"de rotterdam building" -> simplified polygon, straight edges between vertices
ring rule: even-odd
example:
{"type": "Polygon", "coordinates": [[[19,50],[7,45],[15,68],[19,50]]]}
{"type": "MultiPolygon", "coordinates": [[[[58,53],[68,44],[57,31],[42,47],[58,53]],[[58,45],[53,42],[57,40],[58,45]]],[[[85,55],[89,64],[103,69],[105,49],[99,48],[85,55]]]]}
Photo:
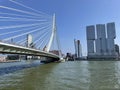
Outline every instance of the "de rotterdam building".
{"type": "Polygon", "coordinates": [[[105,24],[103,24],[91,25],[86,27],[87,45],[88,58],[96,58],[94,59],[99,58],[97,59],[102,58],[104,59],[105,57],[106,59],[109,58],[116,58],[115,45],[115,41],[114,41],[116,37],[115,28],[115,23],[113,22],[105,24]]]}

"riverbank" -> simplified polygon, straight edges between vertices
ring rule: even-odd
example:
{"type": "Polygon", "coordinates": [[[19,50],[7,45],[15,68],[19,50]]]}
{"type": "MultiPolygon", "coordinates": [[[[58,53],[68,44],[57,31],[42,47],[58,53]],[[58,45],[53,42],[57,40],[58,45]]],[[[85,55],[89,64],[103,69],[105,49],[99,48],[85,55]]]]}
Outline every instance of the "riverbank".
{"type": "Polygon", "coordinates": [[[0,60],[0,63],[5,63],[16,62],[20,62],[20,60],[0,60]]]}

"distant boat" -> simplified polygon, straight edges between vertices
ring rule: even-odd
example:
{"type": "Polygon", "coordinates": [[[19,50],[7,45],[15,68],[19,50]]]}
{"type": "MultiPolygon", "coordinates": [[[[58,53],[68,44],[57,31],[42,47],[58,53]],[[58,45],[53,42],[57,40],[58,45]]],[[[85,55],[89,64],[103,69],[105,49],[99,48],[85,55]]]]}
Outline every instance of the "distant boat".
{"type": "Polygon", "coordinates": [[[65,59],[61,59],[63,60],[60,60],[60,62],[65,62],[65,59]]]}
{"type": "Polygon", "coordinates": [[[65,60],[66,59],[62,58],[57,62],[65,62],[65,60]]]}

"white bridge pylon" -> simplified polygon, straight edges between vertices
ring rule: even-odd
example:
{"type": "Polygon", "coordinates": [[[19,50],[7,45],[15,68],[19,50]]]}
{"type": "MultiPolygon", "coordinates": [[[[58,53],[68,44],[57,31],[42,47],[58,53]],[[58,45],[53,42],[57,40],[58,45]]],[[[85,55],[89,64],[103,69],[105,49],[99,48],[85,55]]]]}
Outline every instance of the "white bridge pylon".
{"type": "MultiPolygon", "coordinates": [[[[52,33],[48,44],[47,49],[47,50],[45,51],[50,52],[50,49],[52,45],[54,39],[57,34],[56,25],[56,17],[54,13],[53,18],[53,22],[52,29],[52,33]]],[[[56,42],[58,46],[59,57],[61,58],[62,56],[60,49],[59,42],[58,38],[56,36],[57,42],[56,42]]]]}
{"type": "Polygon", "coordinates": [[[55,13],[53,16],[53,21],[52,32],[49,43],[48,44],[47,48],[47,52],[49,52],[51,47],[52,43],[53,42],[56,31],[56,30],[55,26],[56,28],[55,24],[56,26],[55,17],[55,13]]]}
{"type": "Polygon", "coordinates": [[[9,54],[10,53],[17,54],[32,55],[43,56],[57,58],[57,59],[61,57],[61,51],[59,45],[60,44],[59,42],[56,25],[56,20],[55,13],[53,16],[49,15],[25,5],[14,0],[9,0],[7,1],[11,4],[6,4],[5,6],[0,4],[0,11],[1,9],[0,16],[0,31],[1,29],[0,38],[0,53],[5,53],[9,54]],[[31,38],[28,38],[28,36],[31,36],[31,38]],[[30,43],[27,42],[30,41],[30,43]],[[54,52],[55,50],[55,54],[54,52]],[[30,45],[27,45],[28,44],[30,45]]]}

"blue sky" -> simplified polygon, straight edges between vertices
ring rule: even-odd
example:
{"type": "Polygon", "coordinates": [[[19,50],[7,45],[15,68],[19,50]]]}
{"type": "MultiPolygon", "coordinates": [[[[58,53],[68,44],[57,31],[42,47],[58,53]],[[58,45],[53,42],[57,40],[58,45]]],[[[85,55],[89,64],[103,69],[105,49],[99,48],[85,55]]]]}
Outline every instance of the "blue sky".
{"type": "MultiPolygon", "coordinates": [[[[63,53],[69,52],[74,53],[74,41],[73,43],[74,38],[78,39],[81,41],[82,47],[83,55],[86,55],[87,51],[86,40],[86,26],[89,25],[101,24],[105,24],[109,22],[115,22],[116,26],[116,31],[117,37],[115,41],[116,43],[120,45],[120,40],[119,35],[120,37],[120,30],[119,32],[120,26],[120,0],[15,0],[22,3],[35,9],[39,10],[48,14],[51,15],[54,13],[56,14],[56,22],[59,35],[61,46],[63,53]]],[[[7,0],[0,0],[0,4],[1,3],[9,4],[7,0]]]]}

